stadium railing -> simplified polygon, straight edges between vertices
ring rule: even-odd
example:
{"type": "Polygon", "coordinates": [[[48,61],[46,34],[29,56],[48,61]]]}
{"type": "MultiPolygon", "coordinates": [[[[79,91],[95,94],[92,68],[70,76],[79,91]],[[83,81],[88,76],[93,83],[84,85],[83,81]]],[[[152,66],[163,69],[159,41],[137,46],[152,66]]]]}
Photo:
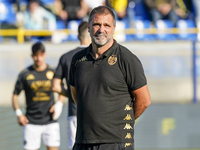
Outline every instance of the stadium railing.
{"type": "MultiPolygon", "coordinates": [[[[54,34],[55,32],[60,33],[58,32],[63,32],[69,35],[72,34],[76,34],[76,32],[72,30],[68,29],[57,30],[53,31],[45,30],[36,30],[18,29],[6,29],[4,30],[0,30],[0,36],[16,36],[17,38],[17,42],[19,43],[23,43],[25,40],[25,36],[50,36],[54,34]]],[[[180,28],[170,28],[162,29],[162,31],[156,28],[151,28],[138,30],[131,28],[127,29],[119,30],[115,31],[117,35],[119,33],[134,35],[135,34],[150,34],[154,35],[159,34],[179,34],[181,33],[180,28]]],[[[183,30],[185,32],[183,33],[192,34],[196,34],[200,31],[196,28],[188,28],[183,30]]]]}

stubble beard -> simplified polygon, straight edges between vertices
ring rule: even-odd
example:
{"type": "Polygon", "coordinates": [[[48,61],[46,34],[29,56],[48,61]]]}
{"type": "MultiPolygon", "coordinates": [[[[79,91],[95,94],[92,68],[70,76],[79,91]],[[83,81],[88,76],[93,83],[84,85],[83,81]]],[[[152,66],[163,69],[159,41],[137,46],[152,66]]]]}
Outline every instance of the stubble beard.
{"type": "Polygon", "coordinates": [[[105,33],[98,33],[100,34],[92,35],[91,34],[92,40],[98,47],[100,47],[105,45],[111,40],[112,36],[112,35],[108,37],[107,36],[105,33]],[[97,36],[101,36],[100,35],[105,37],[102,38],[97,36]]]}

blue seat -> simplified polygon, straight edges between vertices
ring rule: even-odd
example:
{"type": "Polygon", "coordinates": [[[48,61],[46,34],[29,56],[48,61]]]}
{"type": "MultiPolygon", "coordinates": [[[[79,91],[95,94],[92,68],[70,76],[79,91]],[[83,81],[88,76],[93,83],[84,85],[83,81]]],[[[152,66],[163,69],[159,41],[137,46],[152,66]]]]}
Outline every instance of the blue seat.
{"type": "Polygon", "coordinates": [[[14,0],[0,0],[0,2],[6,3],[4,2],[10,3],[14,2],[12,1],[14,0]]]}
{"type": "MultiPolygon", "coordinates": [[[[51,41],[55,43],[59,43],[67,41],[68,37],[68,34],[64,32],[60,31],[55,33],[52,35],[51,41]]],[[[66,25],[64,21],[60,20],[58,21],[56,21],[56,29],[59,30],[66,29],[66,25]]]]}
{"type": "MultiPolygon", "coordinates": [[[[130,29],[131,28],[131,24],[127,16],[126,18],[124,18],[121,20],[124,24],[125,30],[130,29]]],[[[129,32],[126,32],[126,41],[132,41],[133,39],[133,34],[130,33],[129,35],[129,32]]]]}
{"type": "MultiPolygon", "coordinates": [[[[125,25],[125,29],[130,29],[131,27],[129,20],[128,19],[123,21],[125,25]]],[[[126,41],[132,41],[133,39],[133,35],[128,33],[126,33],[126,41]]]]}
{"type": "MultiPolygon", "coordinates": [[[[44,41],[51,40],[51,41],[56,43],[59,42],[60,44],[60,39],[62,39],[61,42],[63,42],[67,40],[67,34],[66,34],[62,32],[58,33],[52,33],[54,34],[50,37],[51,36],[32,36],[30,40],[33,42],[40,41],[44,41]],[[52,40],[53,35],[54,37],[52,40]]],[[[66,29],[65,23],[62,21],[56,21],[56,29],[66,29]]]]}
{"type": "Polygon", "coordinates": [[[143,0],[136,0],[135,3],[134,11],[135,13],[135,20],[147,20],[148,19],[148,15],[144,4],[143,0]]]}
{"type": "Polygon", "coordinates": [[[3,2],[5,1],[1,2],[0,0],[0,23],[2,23],[15,24],[16,22],[16,15],[14,9],[12,8],[12,4],[8,2],[3,2]]]}
{"type": "Polygon", "coordinates": [[[61,20],[57,21],[56,22],[56,29],[66,29],[66,27],[65,23],[61,20]]]}
{"type": "Polygon", "coordinates": [[[20,5],[24,5],[28,6],[28,0],[21,0],[20,3],[20,5]]]}
{"type": "Polygon", "coordinates": [[[45,42],[43,41],[47,41],[48,37],[50,40],[50,37],[44,36],[31,36],[31,37],[30,41],[36,43],[34,42],[40,41],[45,42]]]}
{"type": "Polygon", "coordinates": [[[125,42],[126,40],[126,35],[124,31],[125,31],[125,23],[126,22],[122,21],[117,20],[116,23],[116,27],[114,35],[114,39],[115,39],[119,42],[125,42]]]}
{"type": "MultiPolygon", "coordinates": [[[[11,25],[16,23],[16,15],[13,9],[12,8],[12,3],[11,5],[10,1],[6,0],[2,0],[1,2],[0,0],[0,23],[2,23],[11,24],[11,25]]],[[[3,41],[3,37],[1,35],[0,38],[0,42],[3,41]]]]}
{"type": "Polygon", "coordinates": [[[156,35],[155,33],[155,38],[158,40],[163,40],[172,41],[177,39],[175,34],[171,33],[167,33],[166,31],[167,29],[171,29],[173,28],[173,24],[171,20],[159,20],[155,22],[155,27],[157,30],[158,31],[156,35]]]}
{"type": "Polygon", "coordinates": [[[79,41],[78,38],[78,32],[77,34],[79,23],[80,25],[81,20],[71,20],[68,22],[67,29],[71,30],[70,31],[68,38],[68,41],[79,41]]]}
{"type": "Polygon", "coordinates": [[[4,41],[3,40],[3,37],[1,35],[0,37],[0,42],[4,41]]]}
{"type": "Polygon", "coordinates": [[[187,32],[186,30],[190,28],[196,28],[196,25],[194,21],[192,20],[178,20],[176,26],[178,28],[178,32],[179,32],[177,35],[178,39],[183,40],[197,40],[197,34],[195,33],[187,33],[187,32]]]}
{"type": "Polygon", "coordinates": [[[130,28],[130,25],[128,19],[125,19],[125,18],[121,20],[117,20],[116,23],[116,27],[114,37],[118,42],[132,41],[133,39],[133,35],[130,33],[128,32],[130,31],[126,30],[130,28]]]}
{"type": "Polygon", "coordinates": [[[145,29],[150,29],[151,27],[151,22],[148,20],[136,20],[134,24],[135,32],[136,30],[134,37],[135,40],[145,40],[150,41],[154,40],[154,38],[152,34],[144,34],[146,33],[142,30],[145,29]]]}
{"type": "Polygon", "coordinates": [[[53,5],[55,0],[41,0],[41,3],[44,5],[53,5]]]}

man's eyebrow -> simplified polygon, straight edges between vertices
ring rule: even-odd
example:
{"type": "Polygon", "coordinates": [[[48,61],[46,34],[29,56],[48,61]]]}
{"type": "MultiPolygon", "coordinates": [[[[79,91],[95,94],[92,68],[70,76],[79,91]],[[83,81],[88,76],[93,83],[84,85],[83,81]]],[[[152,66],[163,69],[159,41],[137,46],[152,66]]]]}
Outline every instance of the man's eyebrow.
{"type": "Polygon", "coordinates": [[[106,23],[104,23],[104,25],[111,26],[110,24],[106,23]]]}
{"type": "Polygon", "coordinates": [[[100,23],[94,22],[93,25],[100,25],[100,23]]]}
{"type": "MultiPolygon", "coordinates": [[[[93,25],[101,25],[101,23],[93,23],[93,25]]],[[[102,25],[111,26],[110,24],[106,23],[105,23],[102,25]]]]}

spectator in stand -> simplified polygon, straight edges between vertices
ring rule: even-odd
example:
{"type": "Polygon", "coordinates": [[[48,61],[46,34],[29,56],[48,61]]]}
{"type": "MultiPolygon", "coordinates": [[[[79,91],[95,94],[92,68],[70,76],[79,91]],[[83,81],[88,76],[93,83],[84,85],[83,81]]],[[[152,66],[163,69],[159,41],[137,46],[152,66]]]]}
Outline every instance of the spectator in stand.
{"type": "Polygon", "coordinates": [[[176,1],[177,0],[144,0],[144,3],[146,7],[148,14],[149,12],[150,17],[154,24],[157,20],[163,19],[167,19],[171,20],[174,26],[175,26],[178,19],[178,16],[174,10],[177,8],[176,1]]]}
{"type": "MultiPolygon", "coordinates": [[[[21,8],[21,6],[20,6],[23,1],[21,0],[11,0],[12,3],[16,5],[17,11],[17,12],[22,11],[21,8]]],[[[36,0],[41,6],[42,4],[41,0],[36,0]]],[[[25,3],[27,1],[28,2],[31,0],[26,0],[25,3]]]]}
{"type": "Polygon", "coordinates": [[[154,22],[160,19],[168,19],[172,21],[174,25],[175,26],[178,19],[194,19],[193,4],[191,0],[155,0],[144,0],[145,4],[152,20],[154,22]]]}
{"type": "Polygon", "coordinates": [[[189,0],[178,0],[177,2],[176,0],[177,7],[175,9],[176,14],[179,16],[179,19],[189,19],[194,20],[194,14],[193,1],[189,0]]]}
{"type": "Polygon", "coordinates": [[[39,4],[37,0],[30,0],[29,2],[27,11],[24,12],[23,20],[24,26],[26,29],[30,29],[39,30],[44,29],[55,30],[56,28],[56,18],[53,14],[42,7],[39,4]],[[45,24],[47,21],[47,26],[45,26],[45,24]]]}
{"type": "Polygon", "coordinates": [[[134,18],[134,13],[135,15],[134,11],[135,1],[137,0],[116,0],[118,1],[114,0],[105,0],[105,5],[106,5],[114,10],[116,17],[117,20],[120,20],[124,18],[127,18],[130,24],[131,26],[132,24],[132,22],[134,18]]]}
{"type": "Polygon", "coordinates": [[[57,21],[58,20],[68,21],[71,20],[80,20],[84,18],[82,17],[85,17],[88,11],[88,8],[85,2],[83,1],[85,0],[55,0],[54,6],[55,5],[54,11],[55,13],[58,17],[57,21]]]}

